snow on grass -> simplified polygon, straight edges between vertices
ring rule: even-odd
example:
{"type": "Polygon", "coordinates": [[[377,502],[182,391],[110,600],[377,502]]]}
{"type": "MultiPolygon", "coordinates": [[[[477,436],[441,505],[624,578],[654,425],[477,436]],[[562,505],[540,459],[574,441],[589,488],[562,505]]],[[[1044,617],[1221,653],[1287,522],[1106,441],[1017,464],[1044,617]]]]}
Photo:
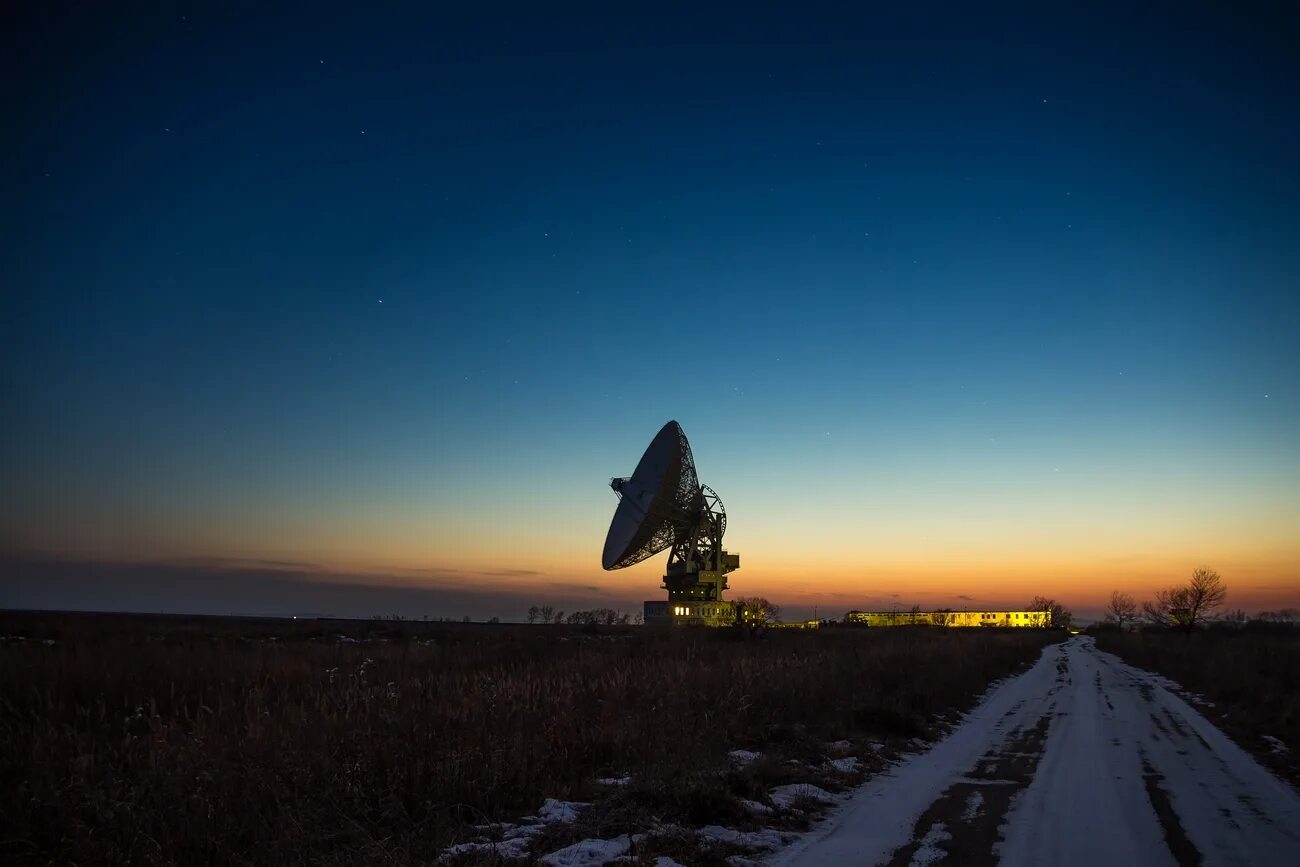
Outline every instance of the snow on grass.
{"type": "Polygon", "coordinates": [[[685,867],[682,864],[667,856],[658,856],[653,863],[653,867],[685,867]]]}
{"type": "Polygon", "coordinates": [[[765,816],[771,815],[775,812],[773,808],[763,803],[757,801],[745,799],[741,799],[739,802],[744,809],[752,814],[765,816]]]}
{"type": "Polygon", "coordinates": [[[509,829],[502,832],[503,838],[508,840],[521,839],[526,839],[536,835],[547,828],[545,824],[527,824],[525,825],[511,826],[509,829]]]}
{"type": "Polygon", "coordinates": [[[743,831],[727,828],[717,825],[709,825],[699,829],[698,834],[702,839],[758,850],[774,850],[780,848],[791,835],[782,833],[773,829],[764,829],[756,831],[743,831]]]}
{"type": "Polygon", "coordinates": [[[797,801],[801,799],[808,799],[827,804],[834,803],[836,799],[831,793],[815,785],[798,783],[776,787],[769,793],[772,801],[782,807],[789,808],[797,801]]]}
{"type": "Polygon", "coordinates": [[[936,822],[930,828],[922,839],[910,862],[910,867],[924,867],[944,859],[948,853],[939,845],[953,838],[947,831],[943,822],[936,822]]]}
{"type": "MultiPolygon", "coordinates": [[[[479,840],[457,844],[443,850],[440,860],[468,854],[494,854],[503,859],[527,858],[531,839],[546,829],[549,823],[573,823],[578,817],[578,812],[591,805],[589,803],[561,801],[556,799],[546,799],[536,816],[526,817],[530,824],[500,823],[475,824],[474,829],[485,836],[501,836],[501,840],[479,840]]],[[[601,862],[571,862],[576,864],[601,862]]]]}
{"type": "Polygon", "coordinates": [[[521,859],[527,857],[529,842],[528,838],[518,838],[496,842],[470,842],[453,845],[444,851],[439,860],[443,860],[469,854],[481,855],[494,854],[500,858],[509,859],[521,859]]]}
{"type": "Polygon", "coordinates": [[[848,740],[840,740],[827,743],[827,748],[833,751],[844,752],[852,749],[852,742],[848,740]]]}
{"type": "Polygon", "coordinates": [[[596,781],[601,785],[608,786],[625,786],[631,783],[632,777],[628,775],[617,777],[610,777],[600,778],[596,781]]]}
{"type": "Polygon", "coordinates": [[[1275,737],[1263,734],[1262,738],[1270,747],[1275,754],[1284,754],[1289,752],[1288,748],[1282,741],[1275,737]]]}
{"type": "Polygon", "coordinates": [[[962,815],[962,820],[968,822],[973,820],[982,814],[983,810],[984,798],[983,793],[977,790],[971,793],[966,800],[965,809],[962,815]]]}
{"type": "Polygon", "coordinates": [[[589,802],[581,802],[562,801],[548,797],[538,811],[537,817],[544,822],[572,823],[578,818],[578,812],[590,806],[589,802]]]}
{"type": "Polygon", "coordinates": [[[540,863],[555,867],[597,867],[625,855],[631,847],[633,839],[627,835],[608,840],[596,839],[586,839],[543,856],[539,859],[540,863]]]}
{"type": "Polygon", "coordinates": [[[836,771],[842,773],[852,773],[857,772],[860,768],[861,763],[859,759],[855,757],[845,757],[830,760],[826,763],[836,771]]]}
{"type": "Polygon", "coordinates": [[[733,750],[728,753],[729,757],[735,762],[740,765],[748,765],[761,757],[761,753],[742,749],[733,750]]]}

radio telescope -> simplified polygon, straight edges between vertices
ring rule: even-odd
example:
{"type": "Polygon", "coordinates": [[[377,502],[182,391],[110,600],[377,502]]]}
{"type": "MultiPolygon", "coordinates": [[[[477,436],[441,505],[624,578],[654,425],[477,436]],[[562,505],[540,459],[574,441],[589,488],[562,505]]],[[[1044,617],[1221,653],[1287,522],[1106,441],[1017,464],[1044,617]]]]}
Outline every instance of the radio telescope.
{"type": "Polygon", "coordinates": [[[668,592],[668,602],[646,602],[646,622],[663,621],[719,624],[736,622],[743,614],[742,608],[721,599],[728,587],[726,575],[739,568],[739,554],[728,554],[721,546],[727,515],[718,494],[698,480],[689,443],[679,423],[669,420],[652,440],[630,478],[612,478],[610,486],[621,499],[609,527],[601,562],[606,571],[628,567],[669,548],[669,555],[663,586],[668,592]]]}

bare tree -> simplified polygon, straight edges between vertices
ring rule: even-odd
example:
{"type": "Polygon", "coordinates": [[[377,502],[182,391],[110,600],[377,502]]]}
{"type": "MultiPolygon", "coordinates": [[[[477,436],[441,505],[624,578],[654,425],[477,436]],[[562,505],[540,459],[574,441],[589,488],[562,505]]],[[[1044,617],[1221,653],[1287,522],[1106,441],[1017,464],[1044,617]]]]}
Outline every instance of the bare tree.
{"type": "Polygon", "coordinates": [[[536,604],[529,607],[527,614],[527,623],[532,624],[536,623],[540,615],[540,608],[536,604]]]}
{"type": "Polygon", "coordinates": [[[564,612],[561,610],[554,612],[553,618],[554,618],[553,622],[557,625],[562,624],[564,619],[564,612]]]}
{"type": "Polygon", "coordinates": [[[742,604],[747,609],[759,613],[762,619],[771,622],[780,622],[780,607],[772,603],[764,597],[752,596],[737,598],[737,602],[742,604]]]}
{"type": "Polygon", "coordinates": [[[1155,625],[1181,629],[1189,633],[1207,621],[1216,609],[1222,606],[1226,598],[1227,590],[1217,572],[1204,566],[1194,570],[1188,584],[1156,592],[1154,601],[1143,603],[1143,613],[1148,622],[1155,625]]]}
{"type": "Polygon", "coordinates": [[[549,605],[540,606],[539,613],[543,624],[549,624],[555,616],[555,610],[553,606],[549,605]]]}
{"type": "Polygon", "coordinates": [[[1047,623],[1048,627],[1068,629],[1072,623],[1072,613],[1054,599],[1036,596],[1027,607],[1029,611],[1043,611],[1047,616],[1047,623]]]}
{"type": "Polygon", "coordinates": [[[1106,620],[1116,623],[1120,629],[1125,629],[1138,621],[1138,605],[1131,595],[1117,590],[1112,592],[1107,610],[1106,620]]]}

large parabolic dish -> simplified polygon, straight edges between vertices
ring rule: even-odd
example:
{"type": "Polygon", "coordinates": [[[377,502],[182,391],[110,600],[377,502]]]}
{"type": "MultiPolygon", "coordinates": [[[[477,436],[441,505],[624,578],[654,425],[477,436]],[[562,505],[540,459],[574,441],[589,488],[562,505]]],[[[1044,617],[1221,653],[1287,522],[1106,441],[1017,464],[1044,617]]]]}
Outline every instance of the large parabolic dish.
{"type": "Polygon", "coordinates": [[[697,477],[689,444],[679,424],[670,420],[656,435],[644,453],[631,477],[611,480],[611,486],[621,497],[611,523],[603,550],[602,565],[607,570],[623,568],[641,561],[682,541],[695,531],[705,506],[704,493],[697,477]]]}

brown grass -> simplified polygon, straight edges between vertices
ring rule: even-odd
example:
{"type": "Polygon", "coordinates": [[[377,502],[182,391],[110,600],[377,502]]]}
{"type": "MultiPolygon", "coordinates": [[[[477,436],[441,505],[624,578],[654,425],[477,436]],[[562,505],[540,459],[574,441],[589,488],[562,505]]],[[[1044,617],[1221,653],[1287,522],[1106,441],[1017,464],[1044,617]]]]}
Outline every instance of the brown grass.
{"type": "Polygon", "coordinates": [[[594,633],[566,627],[193,620],[106,616],[0,616],[0,632],[28,638],[0,643],[0,860],[10,863],[337,864],[431,862],[445,846],[471,836],[470,826],[529,814],[546,796],[596,800],[580,833],[622,833],[656,823],[745,822],[737,797],[761,798],[770,785],[798,781],[836,782],[814,772],[831,740],[850,739],[857,755],[872,756],[869,740],[898,744],[937,733],[936,714],[969,706],[991,680],[1011,673],[1058,636],[1037,631],[839,630],[774,632],[762,640],[739,640],[723,631],[622,628],[594,633]],[[739,772],[725,754],[736,747],[762,750],[765,759],[739,772]],[[603,790],[596,777],[632,774],[629,787],[603,790]],[[339,632],[370,642],[337,643],[339,632]]]}
{"type": "Polygon", "coordinates": [[[1200,704],[1199,710],[1234,737],[1241,746],[1253,752],[1278,773],[1300,783],[1300,771],[1295,760],[1300,751],[1300,630],[1252,627],[1244,629],[1209,629],[1189,635],[1170,631],[1127,633],[1102,629],[1095,634],[1099,648],[1116,654],[1130,664],[1162,674],[1213,704],[1200,704]],[[1288,751],[1279,752],[1263,738],[1264,734],[1280,740],[1288,751]]]}

